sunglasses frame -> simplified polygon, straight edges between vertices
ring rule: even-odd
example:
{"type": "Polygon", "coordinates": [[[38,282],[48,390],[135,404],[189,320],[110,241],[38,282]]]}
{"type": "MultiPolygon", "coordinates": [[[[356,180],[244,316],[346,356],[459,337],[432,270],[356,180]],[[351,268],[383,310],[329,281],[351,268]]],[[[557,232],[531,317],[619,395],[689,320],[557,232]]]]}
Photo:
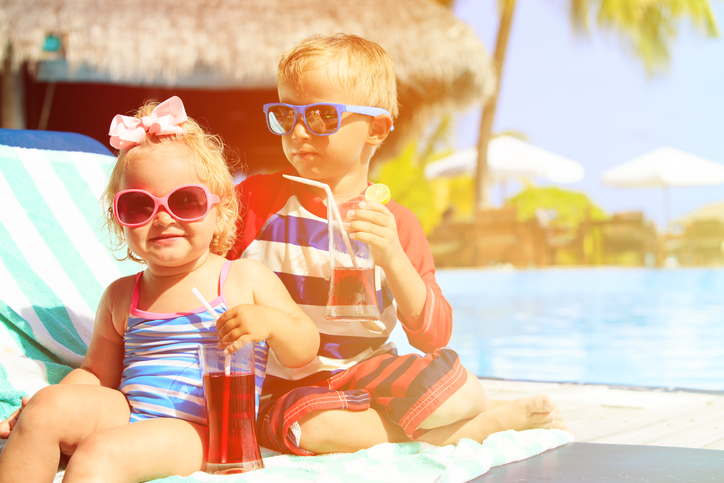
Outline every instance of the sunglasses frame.
{"type": "MultiPolygon", "coordinates": [[[[263,106],[267,127],[273,134],[281,136],[290,134],[296,125],[300,114],[307,130],[312,134],[318,136],[328,136],[337,132],[341,126],[342,116],[342,112],[348,112],[366,115],[373,117],[381,115],[386,115],[392,117],[390,113],[386,109],[377,107],[361,106],[324,102],[315,103],[304,105],[295,105],[277,102],[264,104],[263,106]],[[335,108],[337,115],[337,126],[335,130],[329,133],[321,134],[314,132],[310,127],[307,121],[305,112],[309,107],[318,106],[331,106],[335,108]],[[294,113],[294,121],[290,130],[284,133],[278,133],[273,130],[269,120],[269,110],[275,106],[282,106],[290,108],[294,113]]],[[[390,130],[395,130],[393,125],[390,130]]]]}
{"type": "Polygon", "coordinates": [[[163,197],[159,198],[145,190],[139,189],[131,189],[120,191],[114,196],[113,205],[113,209],[114,215],[119,224],[126,227],[136,227],[143,226],[152,221],[161,206],[165,208],[166,212],[173,218],[178,221],[185,222],[195,222],[204,219],[208,214],[213,206],[222,200],[219,196],[211,193],[207,187],[201,184],[190,184],[177,187],[173,189],[163,197]],[[186,219],[178,216],[168,207],[168,200],[173,194],[182,189],[192,187],[202,189],[206,197],[206,212],[202,215],[197,217],[186,219]],[[128,193],[141,193],[150,197],[154,202],[154,207],[153,211],[145,221],[141,223],[126,223],[121,220],[118,214],[118,202],[121,196],[128,193]]]}

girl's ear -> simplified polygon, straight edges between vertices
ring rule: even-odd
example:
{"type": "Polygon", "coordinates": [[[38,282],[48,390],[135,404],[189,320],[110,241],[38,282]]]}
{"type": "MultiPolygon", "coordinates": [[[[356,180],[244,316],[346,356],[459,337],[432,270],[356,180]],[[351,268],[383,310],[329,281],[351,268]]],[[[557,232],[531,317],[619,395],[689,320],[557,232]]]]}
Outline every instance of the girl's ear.
{"type": "Polygon", "coordinates": [[[216,247],[218,247],[220,239],[223,229],[223,218],[217,209],[214,210],[216,218],[214,226],[213,235],[209,246],[209,250],[213,253],[216,247]]]}
{"type": "Polygon", "coordinates": [[[217,237],[220,235],[223,229],[223,225],[225,220],[222,218],[224,218],[218,209],[214,210],[216,218],[214,228],[214,236],[217,237]]]}
{"type": "Polygon", "coordinates": [[[367,139],[367,144],[376,146],[382,143],[382,142],[389,134],[392,129],[393,121],[391,117],[383,114],[373,117],[369,127],[367,139]]]}

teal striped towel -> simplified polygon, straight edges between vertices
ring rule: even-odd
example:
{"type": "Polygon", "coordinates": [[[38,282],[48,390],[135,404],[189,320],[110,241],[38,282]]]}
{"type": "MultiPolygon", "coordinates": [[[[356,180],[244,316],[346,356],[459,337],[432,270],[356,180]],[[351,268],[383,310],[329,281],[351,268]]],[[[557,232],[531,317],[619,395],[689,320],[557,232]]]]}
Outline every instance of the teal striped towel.
{"type": "Polygon", "coordinates": [[[4,419],[19,406],[21,397],[33,393],[45,385],[57,383],[73,368],[79,365],[89,342],[97,303],[105,287],[116,278],[139,271],[140,265],[132,262],[118,262],[107,248],[107,236],[103,226],[102,208],[98,202],[116,158],[112,156],[89,153],[31,149],[0,145],[0,277],[0,418],[4,419]]]}
{"type": "MultiPolygon", "coordinates": [[[[49,384],[55,384],[80,363],[90,340],[96,306],[105,287],[114,279],[137,272],[141,267],[132,261],[118,262],[107,248],[107,236],[103,227],[102,208],[98,202],[115,160],[111,155],[14,147],[0,144],[0,311],[0,420],[19,407],[21,398],[49,384]]],[[[467,481],[484,473],[491,467],[526,458],[567,443],[572,437],[564,431],[533,430],[520,432],[509,431],[492,435],[482,445],[465,439],[454,446],[438,447],[421,443],[385,444],[355,453],[302,457],[283,455],[263,450],[265,469],[242,475],[219,477],[199,472],[187,478],[171,477],[155,481],[266,481],[345,481],[444,482],[467,481]]]]}
{"type": "Polygon", "coordinates": [[[493,434],[481,444],[469,439],[463,439],[455,445],[440,447],[418,442],[391,444],[381,444],[368,449],[349,454],[335,454],[315,456],[293,456],[261,451],[265,468],[240,475],[216,476],[198,472],[188,477],[170,477],[153,481],[158,483],[226,482],[267,483],[317,482],[418,483],[444,483],[467,482],[485,473],[492,467],[522,460],[568,443],[573,437],[565,431],[536,429],[518,432],[512,430],[493,434]]]}

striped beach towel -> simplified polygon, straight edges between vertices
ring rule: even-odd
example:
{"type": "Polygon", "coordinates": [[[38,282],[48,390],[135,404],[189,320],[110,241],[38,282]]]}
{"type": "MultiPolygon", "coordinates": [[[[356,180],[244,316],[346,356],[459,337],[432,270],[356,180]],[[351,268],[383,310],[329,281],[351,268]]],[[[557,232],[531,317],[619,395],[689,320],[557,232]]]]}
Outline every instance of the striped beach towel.
{"type": "MultiPolygon", "coordinates": [[[[333,454],[314,456],[281,455],[262,449],[263,469],[237,475],[209,475],[202,472],[197,472],[187,477],[175,476],[154,480],[150,483],[194,483],[198,482],[249,483],[289,483],[304,482],[327,483],[461,483],[470,481],[486,473],[490,468],[523,460],[572,441],[571,435],[565,431],[536,429],[518,432],[512,430],[493,434],[481,444],[468,439],[463,439],[455,445],[440,447],[418,442],[391,444],[382,444],[355,453],[333,454]]],[[[55,481],[60,483],[62,476],[60,472],[55,481]]]]}
{"type": "MultiPolygon", "coordinates": [[[[0,151],[0,322],[0,418],[4,418],[19,406],[21,397],[33,393],[43,386],[56,383],[81,362],[90,339],[97,304],[105,287],[116,278],[137,272],[142,266],[132,262],[118,262],[107,248],[107,236],[103,227],[102,207],[98,202],[116,158],[103,146],[83,152],[22,147],[23,131],[2,130],[0,151]]],[[[85,138],[79,145],[86,149],[92,140],[85,138]]]]}
{"type": "MultiPolygon", "coordinates": [[[[137,272],[142,266],[130,261],[118,262],[109,248],[99,199],[115,160],[106,148],[89,138],[70,133],[44,133],[0,129],[0,419],[4,419],[20,405],[21,398],[49,384],[55,384],[80,363],[90,340],[96,306],[105,287],[114,279],[137,272]]],[[[211,476],[200,472],[185,478],[171,477],[156,481],[170,482],[221,481],[341,481],[448,482],[467,481],[485,473],[490,467],[526,458],[567,443],[572,437],[564,431],[533,430],[529,431],[497,433],[481,444],[465,439],[453,446],[439,447],[419,443],[385,444],[355,453],[306,457],[282,455],[263,450],[265,469],[243,475],[211,476]]],[[[63,477],[60,471],[55,481],[63,477]]]]}

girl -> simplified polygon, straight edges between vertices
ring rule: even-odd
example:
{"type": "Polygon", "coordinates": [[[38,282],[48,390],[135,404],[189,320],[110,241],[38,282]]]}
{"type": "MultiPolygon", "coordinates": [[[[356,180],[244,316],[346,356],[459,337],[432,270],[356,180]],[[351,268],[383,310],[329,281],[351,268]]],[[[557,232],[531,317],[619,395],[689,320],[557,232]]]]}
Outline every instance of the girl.
{"type": "Polygon", "coordinates": [[[220,139],[205,132],[194,120],[187,118],[181,100],[175,96],[161,104],[142,105],[135,117],[116,116],[111,125],[111,145],[121,150],[104,196],[107,207],[107,225],[120,246],[126,244],[128,257],[141,262],[147,267],[141,273],[114,281],[105,291],[98,306],[92,339],[80,368],[74,370],[58,384],[41,389],[20,410],[0,425],[0,436],[10,436],[0,457],[0,483],[52,482],[62,455],[70,456],[63,481],[143,481],[173,475],[187,475],[205,468],[207,431],[201,376],[196,353],[199,344],[217,342],[229,352],[247,341],[266,341],[283,365],[293,368],[310,363],[318,351],[319,335],[311,320],[296,305],[277,276],[263,265],[251,260],[226,261],[223,257],[235,239],[237,203],[220,139]],[[191,292],[195,286],[219,313],[233,307],[217,325],[191,292]]]}

